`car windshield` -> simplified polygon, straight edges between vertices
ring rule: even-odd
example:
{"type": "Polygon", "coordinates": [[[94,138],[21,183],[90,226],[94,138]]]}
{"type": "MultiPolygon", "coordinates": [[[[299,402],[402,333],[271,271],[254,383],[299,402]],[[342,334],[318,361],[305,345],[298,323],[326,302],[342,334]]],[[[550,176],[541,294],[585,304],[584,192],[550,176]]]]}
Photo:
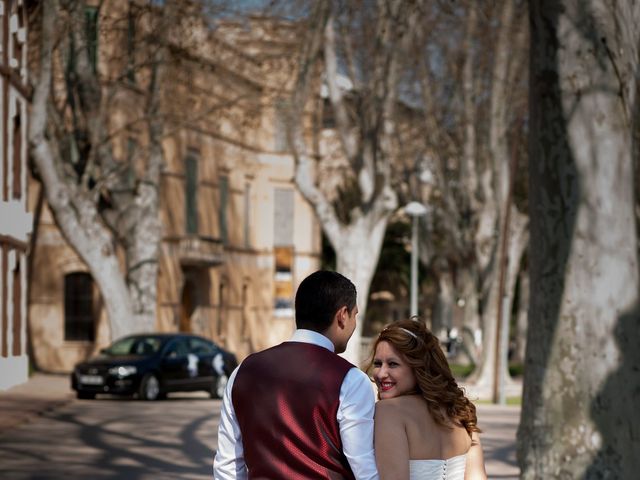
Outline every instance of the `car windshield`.
{"type": "Polygon", "coordinates": [[[152,336],[146,337],[137,337],[128,337],[117,341],[103,351],[104,354],[111,356],[121,356],[130,355],[149,356],[158,352],[162,343],[161,338],[152,336]]]}

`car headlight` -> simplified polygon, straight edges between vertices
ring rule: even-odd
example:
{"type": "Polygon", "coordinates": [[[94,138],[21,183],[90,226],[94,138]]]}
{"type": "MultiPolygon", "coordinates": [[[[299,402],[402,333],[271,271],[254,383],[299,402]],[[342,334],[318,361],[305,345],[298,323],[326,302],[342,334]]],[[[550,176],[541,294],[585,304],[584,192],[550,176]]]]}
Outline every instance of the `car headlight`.
{"type": "Polygon", "coordinates": [[[120,366],[118,367],[113,367],[108,370],[110,374],[115,375],[122,377],[123,377],[135,374],[137,372],[137,368],[134,366],[120,366]]]}

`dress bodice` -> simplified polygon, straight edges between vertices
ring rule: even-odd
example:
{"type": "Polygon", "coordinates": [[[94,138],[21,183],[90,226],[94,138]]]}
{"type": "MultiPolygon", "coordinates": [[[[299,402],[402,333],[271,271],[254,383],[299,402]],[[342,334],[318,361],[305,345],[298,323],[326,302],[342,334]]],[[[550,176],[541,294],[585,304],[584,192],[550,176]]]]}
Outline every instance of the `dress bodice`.
{"type": "Polygon", "coordinates": [[[410,480],[463,480],[465,472],[466,454],[462,454],[445,460],[436,459],[428,460],[410,460],[410,480]]]}

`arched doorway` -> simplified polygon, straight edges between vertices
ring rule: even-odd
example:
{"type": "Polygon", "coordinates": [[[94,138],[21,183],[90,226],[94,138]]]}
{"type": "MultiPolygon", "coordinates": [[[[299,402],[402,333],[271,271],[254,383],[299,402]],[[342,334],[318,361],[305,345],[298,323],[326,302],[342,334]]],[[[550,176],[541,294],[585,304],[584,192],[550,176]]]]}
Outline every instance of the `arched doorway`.
{"type": "Polygon", "coordinates": [[[195,283],[190,279],[186,279],[183,286],[181,300],[181,309],[179,323],[179,331],[188,333],[192,332],[192,316],[196,308],[196,300],[197,292],[195,283]]]}

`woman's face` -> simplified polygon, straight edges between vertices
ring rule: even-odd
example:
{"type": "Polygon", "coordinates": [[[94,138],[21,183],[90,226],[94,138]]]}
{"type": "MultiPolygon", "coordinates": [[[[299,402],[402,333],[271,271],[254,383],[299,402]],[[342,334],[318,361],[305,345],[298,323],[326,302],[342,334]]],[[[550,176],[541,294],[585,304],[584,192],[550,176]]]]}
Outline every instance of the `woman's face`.
{"type": "Polygon", "coordinates": [[[382,341],[377,344],[373,362],[373,377],[377,385],[380,399],[385,399],[397,397],[403,395],[415,393],[417,382],[413,371],[404,358],[391,344],[385,341],[382,341]]]}

